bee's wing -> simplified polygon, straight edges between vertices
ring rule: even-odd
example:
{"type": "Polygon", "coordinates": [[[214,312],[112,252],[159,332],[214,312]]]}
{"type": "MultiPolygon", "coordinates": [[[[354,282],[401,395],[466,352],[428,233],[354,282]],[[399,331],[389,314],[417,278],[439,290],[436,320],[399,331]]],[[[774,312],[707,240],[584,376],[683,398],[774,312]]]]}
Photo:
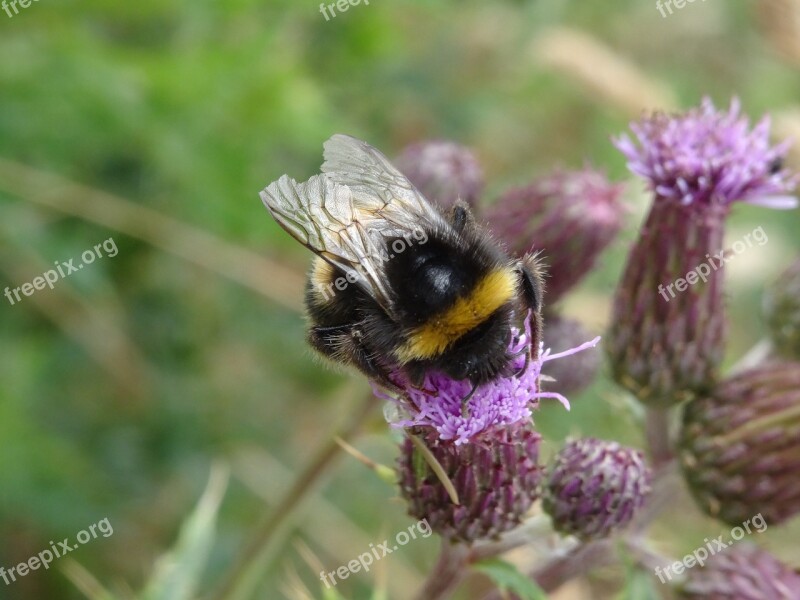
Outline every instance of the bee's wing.
{"type": "Polygon", "coordinates": [[[358,284],[391,315],[392,295],[384,274],[388,252],[387,239],[404,237],[421,229],[429,231],[448,229],[449,225],[405,177],[377,150],[368,144],[353,137],[338,134],[331,137],[324,145],[324,162],[321,175],[315,176],[304,183],[298,183],[285,175],[261,192],[262,199],[273,216],[284,229],[314,252],[349,275],[355,276],[358,284]]]}
{"type": "Polygon", "coordinates": [[[385,244],[379,218],[367,211],[357,210],[351,190],[346,186],[337,184],[325,175],[318,175],[301,184],[285,175],[261,192],[262,201],[275,219],[289,234],[318,255],[350,276],[388,312],[392,304],[390,292],[385,279],[382,265],[385,258],[385,244]]]}
{"type": "Polygon", "coordinates": [[[352,192],[357,211],[375,215],[386,221],[389,229],[397,229],[401,232],[410,232],[425,226],[439,228],[449,227],[441,216],[404,175],[397,170],[382,153],[365,142],[344,134],[335,134],[324,145],[324,162],[321,169],[324,174],[335,182],[349,187],[352,192]]]}

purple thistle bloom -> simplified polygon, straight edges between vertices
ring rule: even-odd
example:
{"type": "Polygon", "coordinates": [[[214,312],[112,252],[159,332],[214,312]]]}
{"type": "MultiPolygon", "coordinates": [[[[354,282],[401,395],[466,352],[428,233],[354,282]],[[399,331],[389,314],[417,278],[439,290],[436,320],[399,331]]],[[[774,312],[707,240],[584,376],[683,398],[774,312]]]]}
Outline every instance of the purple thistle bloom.
{"type": "Polygon", "coordinates": [[[777,208],[795,208],[798,200],[789,194],[798,182],[781,165],[790,145],[789,140],[773,147],[769,141],[770,121],[767,115],[750,131],[748,119],[740,115],[740,101],[734,97],[727,113],[717,111],[710,98],[704,98],[700,107],[678,116],[659,113],[630,126],[637,139],[638,145],[625,134],[615,140],[616,147],[627,157],[630,171],[648,180],[649,186],[659,199],[677,200],[683,205],[698,204],[727,206],[737,200],[777,208]]]}
{"type": "Polygon", "coordinates": [[[725,350],[726,328],[723,249],[725,225],[732,203],[740,201],[786,209],[796,205],[796,199],[787,195],[798,181],[779,165],[789,146],[785,144],[769,147],[769,120],[765,118],[751,131],[747,119],[739,116],[740,104],[734,99],[727,113],[718,112],[707,98],[700,107],[681,115],[658,114],[630,126],[639,141],[638,146],[624,134],[616,142],[633,172],[646,178],[655,198],[628,260],[616,292],[607,347],[614,380],[647,404],[667,408],[712,387],[725,350]]]}
{"type": "MultiPolygon", "coordinates": [[[[468,443],[481,433],[494,426],[508,426],[529,418],[541,398],[556,398],[569,410],[569,404],[566,398],[559,393],[540,391],[539,379],[542,365],[546,362],[582,351],[587,348],[596,346],[601,338],[597,338],[576,348],[557,354],[550,354],[549,350],[535,353],[521,373],[499,378],[478,387],[464,406],[462,401],[469,395],[473,385],[467,380],[454,380],[441,373],[431,373],[426,376],[421,387],[417,388],[400,372],[395,373],[391,379],[405,392],[402,397],[387,394],[372,384],[376,395],[393,403],[399,410],[402,416],[388,418],[392,426],[400,428],[424,426],[431,427],[437,431],[441,440],[451,440],[458,445],[468,443]]],[[[518,353],[531,343],[530,319],[526,319],[524,334],[512,326],[512,340],[509,346],[509,353],[518,353]]],[[[512,362],[512,368],[518,371],[525,366],[525,356],[521,354],[512,362]]]]}

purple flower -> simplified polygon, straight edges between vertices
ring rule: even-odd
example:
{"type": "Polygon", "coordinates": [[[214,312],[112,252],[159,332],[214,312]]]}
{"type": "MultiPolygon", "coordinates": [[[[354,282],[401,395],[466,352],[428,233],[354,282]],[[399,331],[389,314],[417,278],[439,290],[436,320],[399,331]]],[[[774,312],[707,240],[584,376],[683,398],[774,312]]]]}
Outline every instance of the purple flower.
{"type": "MultiPolygon", "coordinates": [[[[424,426],[431,427],[437,431],[441,440],[452,440],[457,444],[469,443],[475,436],[496,425],[507,426],[529,418],[541,398],[556,398],[569,410],[569,402],[561,394],[541,392],[539,385],[539,378],[542,366],[546,362],[595,346],[601,338],[597,338],[573,349],[557,354],[550,354],[549,350],[532,354],[538,358],[531,358],[525,367],[525,357],[521,353],[513,362],[512,367],[518,371],[524,368],[521,373],[499,378],[478,387],[464,406],[463,399],[467,397],[472,389],[472,384],[467,380],[454,380],[441,373],[435,372],[428,374],[420,387],[415,387],[400,371],[393,375],[393,382],[405,392],[401,397],[390,395],[373,386],[376,395],[391,402],[390,408],[396,407],[400,415],[386,415],[393,427],[409,427],[424,426]]],[[[527,347],[531,338],[530,322],[527,318],[524,333],[512,327],[512,340],[508,348],[511,353],[518,353],[527,347]]]]}
{"type": "Polygon", "coordinates": [[[715,382],[724,355],[727,326],[723,262],[712,259],[722,255],[726,220],[734,202],[741,201],[778,208],[795,207],[797,199],[787,194],[799,181],[780,166],[789,145],[769,146],[769,120],[765,118],[751,130],[747,119],[740,116],[740,104],[734,99],[727,113],[718,112],[707,98],[700,107],[678,115],[658,114],[630,126],[638,140],[638,146],[625,135],[616,140],[617,147],[627,156],[630,170],[646,178],[655,198],[631,252],[616,292],[607,346],[613,379],[649,406],[670,407],[707,390],[715,382]],[[702,265],[705,270],[701,280],[696,278],[702,265]]]}
{"type": "Polygon", "coordinates": [[[638,141],[638,145],[625,134],[613,141],[618,149],[627,157],[629,170],[647,179],[658,198],[676,200],[684,204],[727,205],[739,201],[779,208],[795,208],[798,200],[789,194],[798,182],[780,165],[790,146],[788,141],[772,147],[769,142],[770,119],[766,116],[751,130],[747,118],[740,115],[740,102],[734,97],[728,112],[717,111],[710,98],[704,98],[700,107],[681,115],[656,114],[630,126],[638,141]]]}

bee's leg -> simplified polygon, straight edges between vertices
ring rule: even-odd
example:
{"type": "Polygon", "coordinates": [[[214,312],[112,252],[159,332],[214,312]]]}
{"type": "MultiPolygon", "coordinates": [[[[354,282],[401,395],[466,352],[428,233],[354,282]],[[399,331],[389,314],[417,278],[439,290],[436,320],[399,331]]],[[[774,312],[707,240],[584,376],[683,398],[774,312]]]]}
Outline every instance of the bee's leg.
{"type": "Polygon", "coordinates": [[[535,255],[526,254],[521,260],[517,261],[514,267],[518,274],[521,285],[521,296],[524,303],[524,308],[532,310],[534,312],[540,312],[543,305],[543,283],[544,271],[542,263],[535,255]]]}
{"type": "Polygon", "coordinates": [[[411,386],[420,391],[433,396],[438,396],[438,391],[436,390],[427,389],[425,385],[425,376],[428,370],[425,364],[412,362],[404,365],[403,369],[404,373],[408,379],[411,386]]]}
{"type": "Polygon", "coordinates": [[[365,346],[363,339],[363,333],[359,327],[353,327],[349,333],[352,349],[358,368],[370,378],[377,381],[381,385],[397,393],[404,393],[403,389],[393,382],[387,369],[382,365],[373,359],[374,354],[365,346]]]}
{"type": "Polygon", "coordinates": [[[469,227],[474,226],[474,217],[468,204],[460,200],[458,200],[450,211],[449,220],[456,232],[460,234],[469,227]]]}
{"type": "Polygon", "coordinates": [[[542,317],[541,312],[543,304],[543,269],[542,264],[536,256],[527,254],[514,265],[518,274],[520,283],[520,297],[523,311],[532,313],[530,324],[532,337],[530,347],[533,352],[537,352],[542,338],[542,317]]]}
{"type": "Polygon", "coordinates": [[[309,344],[320,353],[334,361],[354,366],[369,378],[377,381],[383,386],[396,391],[402,391],[397,385],[392,382],[387,371],[380,366],[371,358],[371,354],[363,343],[363,334],[357,326],[350,324],[327,327],[313,327],[309,329],[307,337],[309,344]]]}

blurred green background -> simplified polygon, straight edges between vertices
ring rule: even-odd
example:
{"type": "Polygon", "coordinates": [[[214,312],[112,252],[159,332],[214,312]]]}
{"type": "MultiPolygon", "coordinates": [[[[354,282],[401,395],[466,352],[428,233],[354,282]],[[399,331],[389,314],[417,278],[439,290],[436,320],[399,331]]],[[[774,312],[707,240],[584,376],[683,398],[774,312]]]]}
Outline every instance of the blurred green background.
{"type": "MultiPolygon", "coordinates": [[[[780,137],[800,133],[800,35],[781,11],[799,11],[798,2],[719,0],[690,4],[664,19],[651,0],[477,2],[372,0],[326,21],[316,2],[143,0],[133,2],[39,0],[10,18],[0,11],[0,286],[14,288],[112,236],[120,251],[32,296],[0,306],[0,566],[9,567],[107,517],[115,534],[94,540],[52,565],[0,587],[0,599],[85,598],[64,572],[93,577],[124,599],[143,588],[203,492],[214,460],[228,464],[231,475],[207,565],[199,569],[199,592],[209,597],[230,574],[256,531],[336,428],[352,419],[370,389],[360,377],[328,369],[312,357],[303,340],[300,287],[310,255],[277,227],[259,202],[258,191],[285,172],[302,180],[319,170],[322,142],[337,131],[363,138],[392,157],[408,142],[445,137],[472,147],[481,159],[488,182],[484,200],[557,166],[578,167],[588,160],[616,179],[628,179],[623,159],[608,142],[644,109],[692,106],[706,93],[723,105],[735,94],[754,118],[771,111],[780,137]]],[[[257,563],[252,598],[298,597],[301,586],[320,592],[312,555],[330,571],[412,523],[393,489],[346,454],[317,480],[291,520],[283,521],[257,563]]],[[[731,364],[764,334],[760,290],[798,254],[799,215],[737,206],[729,232],[732,241],[762,225],[771,241],[737,258],[729,273],[729,302],[733,328],[728,357],[731,364]]],[[[546,405],[536,417],[550,453],[570,432],[611,437],[639,446],[641,439],[625,400],[610,384],[601,382],[573,400],[573,412],[546,405]]],[[[630,181],[630,228],[602,259],[602,266],[564,305],[564,311],[602,331],[612,290],[646,204],[640,182],[630,181]]],[[[386,584],[391,598],[410,598],[435,558],[439,546],[435,536],[413,543],[337,587],[345,598],[366,598],[376,581],[386,584]]],[[[653,530],[660,548],[678,555],[725,528],[699,516],[684,496],[653,530]]],[[[396,441],[376,408],[352,443],[373,459],[392,464],[396,441]]],[[[759,537],[787,561],[800,561],[792,526],[759,537]]],[[[564,598],[604,597],[618,573],[596,573],[593,592],[583,583],[561,592],[564,598]]],[[[486,581],[478,577],[458,597],[479,598],[486,581]]]]}

